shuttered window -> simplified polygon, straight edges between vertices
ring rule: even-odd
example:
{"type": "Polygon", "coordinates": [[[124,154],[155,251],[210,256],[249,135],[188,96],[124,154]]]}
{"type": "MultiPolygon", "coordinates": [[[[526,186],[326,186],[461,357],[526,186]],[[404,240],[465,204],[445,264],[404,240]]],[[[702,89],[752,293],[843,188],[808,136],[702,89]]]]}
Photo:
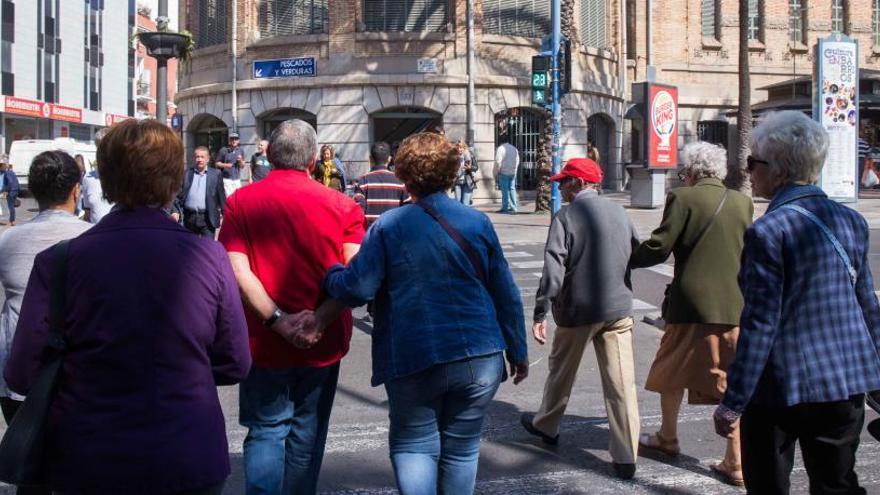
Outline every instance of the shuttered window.
{"type": "Polygon", "coordinates": [[[761,37],[761,31],[763,20],[762,21],[760,0],[748,0],[748,10],[749,14],[748,19],[749,23],[748,32],[748,39],[751,40],[759,41],[761,37]]]}
{"type": "Polygon", "coordinates": [[[880,46],[880,0],[872,0],[872,30],[873,46],[880,46]]]}
{"type": "Polygon", "coordinates": [[[805,1],[799,0],[789,0],[789,38],[792,43],[804,43],[804,21],[806,9],[805,1]]]}
{"type": "Polygon", "coordinates": [[[835,33],[844,33],[844,17],[845,8],[843,0],[832,0],[831,5],[831,30],[835,33]]]}
{"type": "Polygon", "coordinates": [[[701,0],[701,29],[702,37],[709,38],[720,39],[717,27],[718,26],[717,19],[717,0],[701,0]]]}
{"type": "Polygon", "coordinates": [[[363,12],[364,24],[366,31],[387,32],[442,32],[446,30],[448,0],[363,0],[363,12]]]}
{"type": "Polygon", "coordinates": [[[194,9],[190,16],[191,31],[194,35],[195,48],[201,48],[214,45],[226,43],[227,39],[228,0],[195,0],[192,5],[194,9]]]}
{"type": "Polygon", "coordinates": [[[550,30],[550,0],[483,0],[483,31],[490,34],[509,35],[538,38],[547,35],[550,30]]]}
{"type": "Polygon", "coordinates": [[[261,38],[290,35],[300,35],[322,33],[327,33],[329,25],[328,8],[328,0],[262,0],[259,5],[259,25],[261,38]]]}
{"type": "Polygon", "coordinates": [[[580,17],[581,42],[586,46],[601,48],[608,48],[607,20],[606,15],[606,0],[581,0],[580,17]]]}

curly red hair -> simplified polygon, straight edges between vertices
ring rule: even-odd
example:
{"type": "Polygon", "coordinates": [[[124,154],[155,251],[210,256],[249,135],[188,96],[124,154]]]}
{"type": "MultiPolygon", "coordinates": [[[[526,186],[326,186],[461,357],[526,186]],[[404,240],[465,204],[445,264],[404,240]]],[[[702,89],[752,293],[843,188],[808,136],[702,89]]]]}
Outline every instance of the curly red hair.
{"type": "Polygon", "coordinates": [[[419,133],[405,139],[398,150],[394,160],[395,174],[405,185],[408,191],[420,198],[441,191],[450,189],[455,181],[459,167],[460,152],[455,144],[449,142],[443,135],[433,133],[419,133]]]}

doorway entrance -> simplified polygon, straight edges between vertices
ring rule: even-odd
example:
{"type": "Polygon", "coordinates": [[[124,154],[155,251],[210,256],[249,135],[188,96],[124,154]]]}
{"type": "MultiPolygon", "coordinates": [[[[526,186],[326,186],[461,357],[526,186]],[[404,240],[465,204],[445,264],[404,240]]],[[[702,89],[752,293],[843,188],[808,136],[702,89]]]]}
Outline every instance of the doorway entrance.
{"type": "Polygon", "coordinates": [[[518,189],[529,190],[535,189],[537,185],[538,153],[540,143],[545,127],[546,114],[536,109],[521,107],[506,110],[495,115],[495,142],[496,148],[502,141],[502,136],[519,151],[520,159],[520,164],[517,174],[516,184],[518,189]]]}
{"type": "Polygon", "coordinates": [[[374,113],[370,117],[372,142],[384,141],[391,146],[392,155],[394,155],[401,142],[410,135],[431,130],[437,128],[442,128],[442,114],[433,111],[416,107],[401,107],[384,110],[374,113]]]}

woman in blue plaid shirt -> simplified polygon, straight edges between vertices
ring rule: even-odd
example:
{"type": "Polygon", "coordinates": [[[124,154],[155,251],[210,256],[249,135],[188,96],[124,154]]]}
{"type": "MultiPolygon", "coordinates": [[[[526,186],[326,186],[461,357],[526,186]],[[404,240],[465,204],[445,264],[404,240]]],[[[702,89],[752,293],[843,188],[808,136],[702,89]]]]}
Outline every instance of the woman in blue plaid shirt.
{"type": "Polygon", "coordinates": [[[744,479],[749,493],[788,494],[795,446],[799,441],[812,493],[864,494],[853,468],[864,419],[865,392],[880,389],[880,311],[868,262],[868,226],[862,215],[828,198],[816,185],[828,151],[829,138],[822,126],[798,111],[769,114],[753,132],[749,168],[754,194],[771,200],[768,211],[746,231],[739,281],[744,300],[736,358],[728,369],[727,390],[715,414],[716,431],[726,437],[740,421],[744,479]]]}

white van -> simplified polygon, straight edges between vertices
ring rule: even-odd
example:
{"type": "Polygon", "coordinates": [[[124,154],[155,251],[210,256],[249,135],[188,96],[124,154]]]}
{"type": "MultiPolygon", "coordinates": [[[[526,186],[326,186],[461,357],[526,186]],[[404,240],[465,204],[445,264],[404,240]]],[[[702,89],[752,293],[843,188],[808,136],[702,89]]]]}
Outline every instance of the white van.
{"type": "Polygon", "coordinates": [[[9,161],[13,166],[13,170],[16,174],[22,187],[26,188],[28,180],[28,174],[33,158],[42,152],[56,150],[62,150],[74,157],[78,154],[83,155],[87,172],[91,171],[92,165],[95,161],[96,151],[96,146],[88,142],[77,141],[71,138],[57,138],[53,139],[37,139],[13,141],[10,148],[9,161]]]}

